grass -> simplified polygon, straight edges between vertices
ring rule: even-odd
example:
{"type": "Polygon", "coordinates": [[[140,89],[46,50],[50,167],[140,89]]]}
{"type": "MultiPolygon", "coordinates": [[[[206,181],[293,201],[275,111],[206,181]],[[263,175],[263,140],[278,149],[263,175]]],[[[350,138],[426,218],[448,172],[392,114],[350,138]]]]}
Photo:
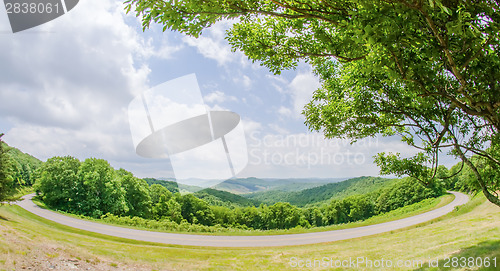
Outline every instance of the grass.
{"type": "MultiPolygon", "coordinates": [[[[381,214],[362,221],[359,221],[350,223],[333,225],[322,227],[316,227],[307,229],[300,227],[284,230],[246,230],[233,228],[227,229],[221,229],[224,231],[216,232],[198,232],[176,231],[160,229],[153,229],[141,226],[113,223],[109,221],[101,219],[95,219],[63,212],[58,212],[64,215],[77,218],[104,224],[142,230],[177,233],[208,235],[229,235],[233,236],[258,235],[275,235],[292,234],[327,231],[352,228],[360,227],[392,221],[417,215],[443,206],[451,202],[455,198],[451,193],[437,198],[426,199],[418,203],[396,209],[387,213],[381,214]]],[[[41,200],[33,199],[34,203],[43,208],[48,208],[41,200]]]]}
{"type": "MultiPolygon", "coordinates": [[[[6,219],[0,221],[0,269],[19,269],[32,259],[39,246],[47,246],[57,251],[47,251],[43,253],[58,254],[72,259],[81,258],[80,264],[102,265],[104,271],[116,264],[116,270],[279,270],[290,269],[297,261],[332,259],[332,261],[362,258],[373,261],[382,259],[396,261],[417,260],[422,261],[424,268],[417,266],[413,268],[391,268],[391,270],[427,269],[429,260],[437,260],[442,267],[445,257],[496,257],[500,260],[500,208],[488,202],[481,196],[477,196],[465,206],[439,219],[414,227],[378,235],[331,243],[301,246],[269,248],[221,248],[185,247],[142,242],[106,236],[75,229],[51,222],[31,214],[18,206],[0,206],[0,215],[6,219]],[[15,251],[26,251],[25,256],[15,251]]],[[[372,270],[363,264],[351,269],[372,270]]],[[[312,269],[333,270],[319,265],[312,269]]],[[[292,268],[299,270],[308,270],[312,268],[292,268]]]]}

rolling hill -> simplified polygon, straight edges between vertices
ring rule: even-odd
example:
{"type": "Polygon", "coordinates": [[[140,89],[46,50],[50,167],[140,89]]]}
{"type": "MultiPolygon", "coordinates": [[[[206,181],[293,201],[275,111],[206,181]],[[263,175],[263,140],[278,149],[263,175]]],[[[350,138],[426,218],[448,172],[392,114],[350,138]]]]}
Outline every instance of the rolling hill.
{"type": "Polygon", "coordinates": [[[206,201],[212,205],[226,206],[235,205],[242,207],[251,206],[257,206],[261,203],[255,200],[246,198],[226,191],[222,191],[209,188],[207,188],[197,192],[193,194],[196,195],[195,196],[206,201]]]}
{"type": "Polygon", "coordinates": [[[150,187],[153,184],[158,184],[163,186],[169,190],[170,192],[175,193],[179,192],[179,189],[177,183],[172,181],[160,180],[152,178],[144,178],[144,179],[150,187]]]}
{"type": "Polygon", "coordinates": [[[214,189],[229,192],[235,194],[245,194],[266,191],[298,191],[323,185],[327,183],[341,182],[347,178],[333,178],[325,179],[313,178],[305,179],[307,178],[299,179],[294,178],[288,179],[263,179],[252,177],[250,178],[240,178],[227,180],[213,187],[214,189]]]}
{"type": "Polygon", "coordinates": [[[396,180],[377,177],[359,177],[340,182],[327,184],[299,191],[288,192],[276,190],[254,193],[245,195],[245,197],[263,202],[269,204],[273,204],[280,201],[283,202],[287,202],[301,207],[310,204],[315,204],[321,202],[327,201],[333,198],[340,199],[351,195],[368,193],[390,185],[396,180]]]}

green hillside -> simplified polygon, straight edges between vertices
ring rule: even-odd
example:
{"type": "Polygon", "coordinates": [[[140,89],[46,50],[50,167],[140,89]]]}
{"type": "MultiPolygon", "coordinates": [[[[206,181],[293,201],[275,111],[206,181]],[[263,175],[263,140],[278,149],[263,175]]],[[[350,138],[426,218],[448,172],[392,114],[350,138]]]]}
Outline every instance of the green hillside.
{"type": "Polygon", "coordinates": [[[144,179],[147,183],[150,186],[154,184],[158,184],[163,186],[169,190],[170,192],[175,193],[179,192],[178,184],[177,183],[172,181],[160,180],[152,178],[144,178],[144,179]]]}
{"type": "Polygon", "coordinates": [[[224,206],[228,206],[235,205],[243,207],[250,206],[257,206],[260,204],[258,201],[246,198],[226,191],[221,191],[209,188],[207,188],[197,192],[193,195],[207,202],[212,205],[224,206]]]}
{"type": "Polygon", "coordinates": [[[276,185],[271,182],[268,182],[264,180],[257,178],[246,178],[244,179],[233,179],[227,180],[213,187],[215,189],[222,191],[226,191],[234,194],[238,194],[253,193],[253,192],[267,190],[276,185]]]}
{"type": "Polygon", "coordinates": [[[344,179],[341,178],[323,179],[263,179],[253,177],[249,178],[231,179],[212,187],[216,190],[225,191],[235,194],[246,194],[264,191],[298,191],[323,185],[326,183],[338,182],[344,179]]]}
{"type": "Polygon", "coordinates": [[[377,177],[359,177],[336,183],[332,183],[299,191],[291,192],[280,191],[272,190],[274,191],[258,192],[246,195],[247,198],[256,200],[264,203],[271,204],[278,202],[288,202],[293,205],[302,206],[309,204],[313,204],[329,200],[333,198],[337,199],[341,199],[351,195],[361,194],[365,194],[393,184],[395,180],[377,177]]]}
{"type": "Polygon", "coordinates": [[[185,184],[177,183],[178,187],[179,187],[179,191],[182,193],[194,193],[204,189],[205,188],[193,185],[189,185],[185,184]]]}
{"type": "Polygon", "coordinates": [[[33,175],[36,169],[41,166],[43,162],[33,156],[23,152],[18,149],[14,147],[9,146],[3,142],[4,146],[8,151],[8,153],[11,159],[12,167],[12,176],[14,180],[16,185],[33,185],[34,181],[33,175]]]}
{"type": "Polygon", "coordinates": [[[150,186],[153,184],[158,184],[163,186],[169,190],[170,192],[175,193],[179,192],[184,194],[189,193],[194,193],[204,189],[201,187],[191,185],[181,184],[174,181],[160,179],[150,178],[144,178],[144,179],[150,186]]]}

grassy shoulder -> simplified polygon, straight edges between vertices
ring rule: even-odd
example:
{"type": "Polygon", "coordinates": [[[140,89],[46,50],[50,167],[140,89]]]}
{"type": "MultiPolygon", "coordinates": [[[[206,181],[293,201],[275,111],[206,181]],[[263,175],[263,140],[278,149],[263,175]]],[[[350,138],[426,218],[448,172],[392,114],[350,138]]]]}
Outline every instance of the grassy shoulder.
{"type": "MultiPolygon", "coordinates": [[[[0,269],[16,270],[31,266],[43,269],[44,264],[50,264],[60,270],[69,269],[68,264],[82,266],[90,265],[93,270],[202,270],[280,270],[289,269],[300,262],[315,261],[322,262],[326,259],[347,261],[358,258],[375,261],[382,259],[394,262],[417,261],[423,265],[396,267],[390,270],[407,270],[416,269],[427,270],[430,262],[436,261],[443,267],[447,257],[496,257],[500,260],[500,208],[486,201],[483,196],[477,196],[464,206],[440,219],[421,225],[394,232],[337,242],[303,246],[264,248],[221,248],[187,247],[149,243],[107,236],[67,227],[44,219],[34,215],[17,206],[0,206],[0,269]]],[[[331,266],[324,264],[306,268],[295,268],[301,270],[332,270],[331,266]]],[[[380,269],[372,268],[362,263],[355,263],[359,265],[347,269],[365,270],[380,269]]],[[[497,270],[498,266],[489,268],[481,270],[497,270]]]]}
{"type": "MultiPolygon", "coordinates": [[[[59,213],[72,217],[86,220],[103,224],[123,227],[135,229],[161,232],[191,234],[216,235],[245,236],[252,235],[276,235],[293,234],[315,232],[327,231],[354,228],[388,222],[413,216],[433,210],[443,206],[451,202],[455,197],[451,194],[447,194],[437,198],[427,199],[417,203],[403,207],[397,209],[386,213],[375,216],[365,220],[351,223],[333,225],[322,227],[304,228],[300,227],[284,230],[251,230],[234,228],[212,227],[203,227],[207,232],[197,232],[198,227],[190,227],[189,224],[179,230],[166,229],[163,224],[155,221],[146,221],[147,225],[142,225],[141,220],[125,219],[115,219],[111,220],[101,219],[95,219],[88,217],[62,212],[59,213]]],[[[45,204],[36,198],[32,200],[42,208],[48,208],[45,204]]]]}

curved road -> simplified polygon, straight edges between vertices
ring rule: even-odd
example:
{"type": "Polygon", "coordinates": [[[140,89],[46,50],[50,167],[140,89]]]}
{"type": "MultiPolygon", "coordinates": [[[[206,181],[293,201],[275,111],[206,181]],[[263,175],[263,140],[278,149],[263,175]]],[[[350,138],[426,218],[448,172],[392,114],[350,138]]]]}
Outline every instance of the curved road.
{"type": "Polygon", "coordinates": [[[278,235],[256,236],[227,236],[184,234],[166,233],[132,229],[102,224],[78,219],[63,215],[50,210],[42,209],[31,201],[34,194],[25,196],[23,201],[17,203],[17,205],[34,214],[49,220],[68,226],[75,228],[112,236],[124,238],[159,243],[180,245],[195,246],[224,247],[260,247],[283,246],[313,244],[343,240],[372,235],[391,231],[415,225],[432,220],[453,211],[456,206],[463,205],[470,199],[464,194],[456,192],[449,192],[455,195],[455,199],[450,204],[422,214],[394,221],[362,227],[339,230],[320,232],[298,234],[278,235]]]}

